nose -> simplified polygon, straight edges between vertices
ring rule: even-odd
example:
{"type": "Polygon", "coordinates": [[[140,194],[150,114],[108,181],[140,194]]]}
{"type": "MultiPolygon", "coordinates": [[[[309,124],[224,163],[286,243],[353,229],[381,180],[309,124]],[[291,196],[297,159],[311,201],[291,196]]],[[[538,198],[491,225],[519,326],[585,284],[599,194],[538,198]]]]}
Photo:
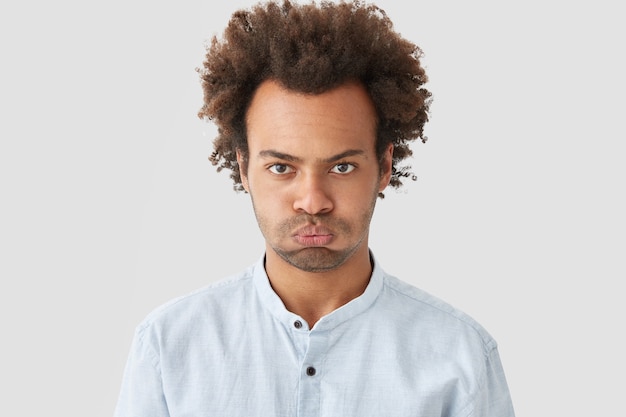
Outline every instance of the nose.
{"type": "Polygon", "coordinates": [[[304,176],[295,184],[296,188],[293,209],[300,213],[306,213],[311,215],[328,213],[333,210],[334,206],[328,188],[323,179],[317,177],[313,175],[304,176]]]}

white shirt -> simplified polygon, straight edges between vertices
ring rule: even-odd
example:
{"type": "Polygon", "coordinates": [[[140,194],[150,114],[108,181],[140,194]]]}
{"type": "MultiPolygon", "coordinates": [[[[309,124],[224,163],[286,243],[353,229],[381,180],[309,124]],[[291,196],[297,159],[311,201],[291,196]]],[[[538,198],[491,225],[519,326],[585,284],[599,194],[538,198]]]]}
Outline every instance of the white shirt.
{"type": "Polygon", "coordinates": [[[278,417],[347,416],[369,417],[513,417],[514,413],[495,342],[487,332],[470,317],[422,291],[386,274],[376,262],[368,287],[362,295],[322,318],[310,329],[305,320],[287,310],[272,289],[264,269],[263,259],[240,274],[174,300],[152,312],[137,328],[124,376],[115,417],[278,417]]]}

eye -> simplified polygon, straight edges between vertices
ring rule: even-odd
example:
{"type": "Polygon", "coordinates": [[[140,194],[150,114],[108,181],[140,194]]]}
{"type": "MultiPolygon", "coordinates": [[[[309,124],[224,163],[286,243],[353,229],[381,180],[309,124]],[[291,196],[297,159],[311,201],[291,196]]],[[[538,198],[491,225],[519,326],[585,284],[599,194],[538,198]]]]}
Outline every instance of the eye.
{"type": "Polygon", "coordinates": [[[339,174],[346,174],[351,172],[356,168],[354,164],[348,163],[339,163],[332,168],[331,172],[339,174]]]}
{"type": "Polygon", "coordinates": [[[273,164],[268,168],[271,173],[278,175],[284,175],[293,172],[293,168],[287,165],[283,164],[273,164]]]}

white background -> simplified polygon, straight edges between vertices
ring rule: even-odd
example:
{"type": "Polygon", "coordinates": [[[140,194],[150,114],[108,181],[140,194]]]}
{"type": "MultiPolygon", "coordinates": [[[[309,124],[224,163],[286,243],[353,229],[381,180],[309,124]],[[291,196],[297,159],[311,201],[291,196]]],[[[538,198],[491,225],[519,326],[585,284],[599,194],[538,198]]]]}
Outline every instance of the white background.
{"type": "MultiPolygon", "coordinates": [[[[216,129],[195,118],[202,98],[195,68],[201,64],[205,40],[223,30],[232,11],[251,2],[179,1],[61,1],[3,2],[0,8],[0,246],[0,375],[3,416],[111,416],[134,326],[157,305],[243,268],[262,255],[262,242],[246,195],[233,193],[227,173],[216,174],[207,160],[216,129]]],[[[608,1],[447,2],[379,0],[400,33],[422,47],[434,100],[426,145],[416,144],[412,165],[419,179],[379,203],[372,227],[371,246],[385,270],[428,291],[473,315],[498,341],[518,416],[595,416],[619,414],[623,404],[625,364],[623,281],[626,277],[625,259],[624,146],[624,34],[622,14],[608,1]]]]}

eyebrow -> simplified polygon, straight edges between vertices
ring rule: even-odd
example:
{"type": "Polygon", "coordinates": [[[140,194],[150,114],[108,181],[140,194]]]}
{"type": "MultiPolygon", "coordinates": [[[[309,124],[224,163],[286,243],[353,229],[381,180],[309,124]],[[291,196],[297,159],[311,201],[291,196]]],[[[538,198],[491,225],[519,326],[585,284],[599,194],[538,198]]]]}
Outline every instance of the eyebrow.
{"type": "MultiPolygon", "coordinates": [[[[291,162],[302,162],[302,158],[291,155],[274,150],[264,150],[259,152],[259,156],[263,158],[276,158],[284,160],[291,162]]],[[[348,157],[364,155],[366,153],[362,150],[356,149],[350,149],[325,159],[321,159],[320,162],[329,163],[336,162],[348,157]]]]}

